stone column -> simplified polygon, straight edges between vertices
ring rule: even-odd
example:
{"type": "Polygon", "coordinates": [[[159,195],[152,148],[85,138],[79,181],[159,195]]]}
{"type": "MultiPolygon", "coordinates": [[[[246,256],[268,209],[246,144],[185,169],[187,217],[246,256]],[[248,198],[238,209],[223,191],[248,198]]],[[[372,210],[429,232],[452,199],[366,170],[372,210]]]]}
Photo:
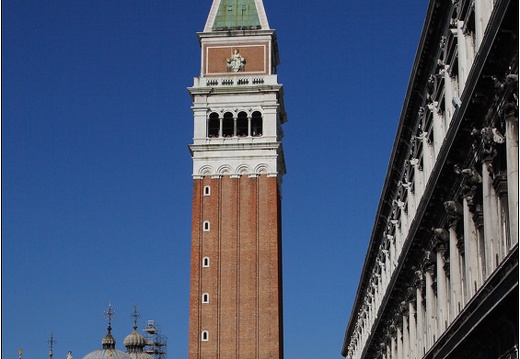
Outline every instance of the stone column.
{"type": "MultiPolygon", "coordinates": [[[[518,127],[519,121],[515,102],[509,102],[504,109],[504,115],[506,124],[505,141],[506,139],[507,171],[508,199],[509,215],[509,221],[511,240],[511,246],[518,244],[518,233],[519,229],[518,225],[519,211],[519,183],[518,179],[519,153],[518,139],[519,129],[518,127]]],[[[519,84],[517,80],[515,84],[519,84]]]]}
{"type": "Polygon", "coordinates": [[[391,347],[391,358],[393,359],[397,359],[397,329],[395,325],[393,324],[392,323],[390,327],[391,341],[390,345],[391,347]]]}
{"type": "Polygon", "coordinates": [[[476,41],[476,45],[477,49],[479,48],[484,36],[485,31],[490,18],[493,7],[493,0],[478,0],[474,2],[475,6],[475,23],[476,41]]]}
{"type": "Polygon", "coordinates": [[[466,46],[467,46],[466,42],[468,41],[465,35],[463,30],[464,22],[462,21],[458,21],[457,26],[457,36],[458,62],[459,70],[458,68],[459,78],[459,88],[461,92],[463,91],[467,78],[469,72],[471,67],[471,63],[468,58],[467,50],[466,46]]]}
{"type": "Polygon", "coordinates": [[[427,352],[432,346],[434,342],[434,336],[436,335],[437,329],[436,325],[437,321],[436,305],[436,301],[434,289],[434,284],[435,264],[433,261],[433,253],[429,252],[426,252],[424,265],[425,275],[426,309],[426,337],[425,348],[427,352]]]}
{"type": "Polygon", "coordinates": [[[476,293],[477,289],[481,285],[479,272],[478,235],[476,227],[472,217],[475,212],[475,205],[474,201],[476,193],[481,185],[482,179],[478,172],[473,168],[469,168],[461,170],[461,174],[465,181],[462,189],[463,199],[463,222],[465,257],[465,269],[466,284],[465,293],[466,303],[476,293]]]}
{"type": "Polygon", "coordinates": [[[439,152],[445,136],[445,129],[443,125],[443,118],[439,114],[437,110],[438,104],[436,101],[428,104],[428,109],[431,111],[432,115],[433,133],[434,131],[433,138],[434,136],[433,145],[433,149],[434,155],[433,162],[431,167],[433,168],[433,164],[439,152]]]}
{"type": "Polygon", "coordinates": [[[401,304],[402,316],[402,336],[403,340],[402,347],[402,358],[405,359],[409,359],[410,357],[410,338],[409,334],[408,311],[408,306],[406,302],[402,302],[401,304]]]}
{"type": "Polygon", "coordinates": [[[449,232],[450,267],[450,317],[452,320],[457,316],[461,309],[463,304],[462,287],[462,282],[460,268],[460,259],[458,235],[456,230],[459,219],[462,215],[463,212],[462,207],[458,202],[452,201],[448,201],[443,203],[448,216],[449,232]]]}
{"type": "Polygon", "coordinates": [[[392,276],[395,268],[395,263],[397,263],[396,252],[396,244],[395,237],[390,235],[386,235],[389,240],[390,244],[390,261],[389,266],[390,272],[389,278],[390,280],[392,276]]]}
{"type": "Polygon", "coordinates": [[[498,254],[499,264],[509,251],[511,241],[510,236],[509,230],[510,226],[509,222],[508,195],[508,191],[507,178],[504,173],[500,173],[495,175],[493,181],[493,186],[498,197],[498,204],[499,218],[498,218],[500,226],[499,230],[500,234],[499,236],[500,240],[500,250],[498,254]]]}
{"type": "Polygon", "coordinates": [[[414,353],[416,358],[422,358],[423,354],[425,353],[424,346],[426,335],[424,324],[424,319],[425,311],[424,307],[423,288],[425,283],[424,278],[423,271],[419,270],[415,272],[416,306],[416,333],[417,343],[415,353],[414,353]]]}
{"type": "MultiPolygon", "coordinates": [[[[417,344],[417,334],[416,313],[413,300],[408,303],[408,317],[409,339],[410,344],[409,349],[409,358],[416,358],[417,344]]],[[[415,297],[415,288],[410,288],[413,292],[412,296],[415,297]]]]}
{"type": "Polygon", "coordinates": [[[445,269],[444,270],[445,262],[444,256],[446,249],[446,243],[449,237],[448,232],[444,229],[434,229],[435,238],[436,262],[437,296],[437,337],[443,333],[447,326],[449,307],[448,308],[447,285],[447,281],[445,269]]]}
{"type": "Polygon", "coordinates": [[[403,337],[401,328],[398,324],[397,329],[397,358],[400,359],[405,359],[405,357],[403,355],[403,337]]]}
{"type": "Polygon", "coordinates": [[[445,119],[444,123],[446,128],[445,129],[446,133],[451,122],[454,111],[453,98],[458,95],[456,92],[456,87],[452,79],[450,71],[451,71],[450,66],[446,64],[440,74],[443,75],[445,84],[444,83],[445,91],[444,101],[445,105],[445,114],[444,112],[445,119]]]}
{"type": "Polygon", "coordinates": [[[490,128],[485,128],[481,130],[483,147],[482,150],[482,165],[483,209],[484,231],[484,236],[486,256],[486,273],[488,277],[496,267],[497,263],[497,256],[500,251],[500,228],[498,206],[498,199],[493,184],[494,169],[492,162],[496,154],[494,138],[494,129],[490,128]]]}

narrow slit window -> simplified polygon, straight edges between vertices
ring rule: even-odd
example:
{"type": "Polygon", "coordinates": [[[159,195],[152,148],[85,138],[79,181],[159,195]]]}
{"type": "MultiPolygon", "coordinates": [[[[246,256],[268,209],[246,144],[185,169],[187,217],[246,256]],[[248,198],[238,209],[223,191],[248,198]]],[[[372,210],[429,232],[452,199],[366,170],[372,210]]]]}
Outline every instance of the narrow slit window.
{"type": "Polygon", "coordinates": [[[207,331],[202,331],[201,337],[202,341],[207,342],[209,339],[209,332],[207,331]]]}
{"type": "Polygon", "coordinates": [[[211,190],[210,186],[205,186],[204,189],[204,196],[209,196],[211,194],[211,190]]]}
{"type": "Polygon", "coordinates": [[[262,115],[259,111],[255,111],[252,115],[251,124],[251,134],[253,137],[262,136],[263,134],[263,122],[262,115]]]}
{"type": "Polygon", "coordinates": [[[204,257],[202,262],[202,266],[205,268],[208,268],[210,265],[210,261],[209,257],[204,257]]]}
{"type": "Polygon", "coordinates": [[[209,221],[205,221],[203,224],[203,230],[206,231],[210,231],[210,223],[209,221]]]}
{"type": "Polygon", "coordinates": [[[209,303],[209,295],[208,293],[204,293],[202,296],[202,303],[207,304],[209,303]]]}

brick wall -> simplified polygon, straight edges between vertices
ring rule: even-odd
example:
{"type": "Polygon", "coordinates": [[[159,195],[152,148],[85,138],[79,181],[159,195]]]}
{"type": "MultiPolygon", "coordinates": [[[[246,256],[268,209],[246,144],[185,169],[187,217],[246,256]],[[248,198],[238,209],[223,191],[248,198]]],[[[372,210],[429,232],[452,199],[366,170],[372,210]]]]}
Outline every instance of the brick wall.
{"type": "Polygon", "coordinates": [[[238,178],[227,177],[194,179],[190,316],[189,359],[241,358],[282,358],[282,316],[280,199],[277,178],[262,175],[257,177],[242,176],[238,178]],[[210,267],[202,268],[202,259],[209,256],[210,267]],[[209,303],[202,303],[203,293],[209,293],[209,303]],[[208,341],[201,341],[202,331],[208,331],[208,341]],[[210,224],[209,232],[204,230],[204,224],[208,220],[210,224]],[[210,195],[204,195],[204,189],[208,185],[210,189],[210,195]]]}

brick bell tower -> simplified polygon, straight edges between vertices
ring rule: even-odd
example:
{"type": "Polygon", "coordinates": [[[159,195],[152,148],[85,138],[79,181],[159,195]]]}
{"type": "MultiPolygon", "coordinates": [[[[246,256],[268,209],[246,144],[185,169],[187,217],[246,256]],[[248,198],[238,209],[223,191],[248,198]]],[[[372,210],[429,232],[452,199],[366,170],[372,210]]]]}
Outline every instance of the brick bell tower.
{"type": "Polygon", "coordinates": [[[193,101],[194,125],[194,137],[190,149],[193,160],[193,193],[189,359],[279,359],[283,358],[281,234],[281,184],[285,169],[282,145],[282,124],[286,122],[282,86],[278,82],[276,71],[279,61],[276,34],[269,26],[262,0],[214,0],[203,32],[198,33],[201,49],[201,71],[189,91],[193,101]]]}

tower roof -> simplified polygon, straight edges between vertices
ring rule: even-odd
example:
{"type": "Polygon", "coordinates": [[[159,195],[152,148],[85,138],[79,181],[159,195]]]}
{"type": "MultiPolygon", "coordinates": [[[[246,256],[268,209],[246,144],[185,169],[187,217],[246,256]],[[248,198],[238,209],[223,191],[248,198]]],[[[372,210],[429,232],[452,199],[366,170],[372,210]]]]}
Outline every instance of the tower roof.
{"type": "Polygon", "coordinates": [[[204,32],[223,31],[241,29],[260,29],[265,30],[270,29],[262,0],[214,0],[206,24],[204,32]]]}

